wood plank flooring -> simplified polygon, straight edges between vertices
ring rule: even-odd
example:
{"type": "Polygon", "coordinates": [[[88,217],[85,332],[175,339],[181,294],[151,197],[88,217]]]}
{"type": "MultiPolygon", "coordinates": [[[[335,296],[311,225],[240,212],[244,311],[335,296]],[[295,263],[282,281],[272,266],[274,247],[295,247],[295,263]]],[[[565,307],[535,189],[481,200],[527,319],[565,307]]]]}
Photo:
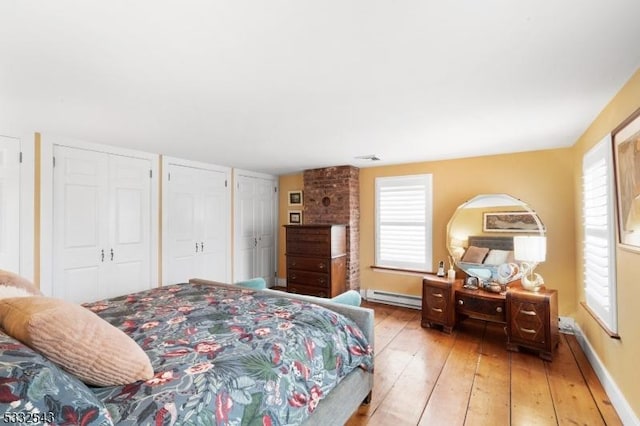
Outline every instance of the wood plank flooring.
{"type": "Polygon", "coordinates": [[[502,325],[469,319],[463,322],[449,335],[436,329],[422,328],[420,324],[420,311],[404,308],[364,302],[363,306],[375,309],[375,376],[371,404],[361,407],[348,422],[348,426],[369,425],[588,425],[620,425],[621,422],[574,336],[562,334],[552,362],[543,361],[534,354],[509,352],[505,350],[506,336],[502,325]]]}

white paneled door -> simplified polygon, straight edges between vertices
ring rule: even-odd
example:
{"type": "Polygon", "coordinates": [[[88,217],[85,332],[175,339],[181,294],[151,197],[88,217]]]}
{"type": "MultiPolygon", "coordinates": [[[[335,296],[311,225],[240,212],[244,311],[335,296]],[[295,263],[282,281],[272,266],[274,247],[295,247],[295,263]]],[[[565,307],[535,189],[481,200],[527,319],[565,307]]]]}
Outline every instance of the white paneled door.
{"type": "Polygon", "coordinates": [[[83,302],[121,295],[149,288],[151,280],[151,246],[150,239],[151,195],[150,164],[149,160],[56,145],[54,149],[53,200],[53,295],[73,302],[83,302]]]}
{"type": "Polygon", "coordinates": [[[234,219],[235,223],[235,253],[234,280],[239,281],[262,276],[270,287],[274,284],[275,278],[277,210],[277,180],[273,177],[264,176],[248,173],[240,172],[236,174],[235,203],[234,219]]]}
{"type": "Polygon", "coordinates": [[[12,271],[16,273],[20,273],[20,163],[19,159],[20,153],[20,143],[18,139],[0,136],[0,269],[12,271]]]}
{"type": "Polygon", "coordinates": [[[164,161],[163,206],[163,284],[186,282],[191,278],[202,278],[227,283],[230,279],[230,203],[229,170],[224,168],[204,168],[205,165],[195,166],[193,162],[172,159],[164,161]]]}

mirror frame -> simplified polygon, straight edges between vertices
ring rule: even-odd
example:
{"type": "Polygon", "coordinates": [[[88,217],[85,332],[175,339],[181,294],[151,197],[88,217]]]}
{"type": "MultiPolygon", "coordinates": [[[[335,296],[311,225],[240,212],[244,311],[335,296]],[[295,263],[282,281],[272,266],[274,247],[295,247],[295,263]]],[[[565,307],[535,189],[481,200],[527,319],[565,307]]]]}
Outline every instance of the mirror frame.
{"type": "Polygon", "coordinates": [[[533,235],[546,236],[546,230],[537,213],[525,202],[510,195],[509,194],[480,194],[458,206],[447,224],[446,244],[450,259],[458,269],[462,270],[468,276],[474,276],[485,282],[497,281],[503,284],[520,279],[520,273],[518,264],[515,260],[501,265],[491,265],[477,264],[472,268],[461,261],[468,247],[469,237],[484,236],[488,241],[495,240],[496,248],[500,248],[501,240],[520,235],[533,235]],[[536,229],[524,229],[518,230],[509,228],[490,230],[486,228],[487,214],[494,213],[498,216],[516,212],[530,214],[535,224],[527,223],[536,229]],[[480,231],[470,234],[463,232],[455,232],[456,219],[460,219],[461,212],[471,208],[486,209],[478,219],[483,223],[476,226],[480,231]],[[498,267],[502,268],[501,274],[498,281],[498,267]],[[509,273],[508,276],[503,275],[507,269],[509,273]],[[500,211],[501,206],[505,208],[500,211]]]}

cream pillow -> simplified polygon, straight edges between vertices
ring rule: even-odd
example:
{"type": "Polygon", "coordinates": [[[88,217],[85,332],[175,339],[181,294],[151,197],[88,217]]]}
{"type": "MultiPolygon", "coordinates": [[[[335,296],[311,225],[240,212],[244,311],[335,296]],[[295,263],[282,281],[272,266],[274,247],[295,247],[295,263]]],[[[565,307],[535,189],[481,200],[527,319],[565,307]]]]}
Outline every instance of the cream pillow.
{"type": "Polygon", "coordinates": [[[26,279],[12,272],[0,269],[0,298],[13,297],[22,297],[34,295],[42,295],[39,289],[26,279]]]}
{"type": "Polygon", "coordinates": [[[150,379],[154,373],[148,356],[129,336],[84,307],[58,299],[39,296],[11,298],[0,300],[0,324],[6,333],[43,354],[48,358],[89,385],[100,386],[122,385],[137,381],[150,379]]]}
{"type": "Polygon", "coordinates": [[[500,265],[509,262],[509,255],[513,252],[506,250],[491,249],[489,252],[483,263],[486,265],[500,265]]]}

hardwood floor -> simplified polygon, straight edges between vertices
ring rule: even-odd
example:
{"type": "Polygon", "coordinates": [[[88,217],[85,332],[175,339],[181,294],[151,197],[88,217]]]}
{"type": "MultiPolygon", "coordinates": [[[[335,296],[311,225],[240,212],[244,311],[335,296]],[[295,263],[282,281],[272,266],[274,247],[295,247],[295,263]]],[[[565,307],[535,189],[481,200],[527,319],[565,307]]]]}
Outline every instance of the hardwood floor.
{"type": "Polygon", "coordinates": [[[371,404],[360,408],[349,420],[348,425],[550,425],[619,425],[621,422],[574,336],[562,334],[552,362],[545,362],[534,354],[508,352],[505,348],[506,336],[502,325],[467,319],[449,335],[436,329],[422,328],[420,324],[420,311],[404,308],[366,302],[362,305],[375,309],[375,378],[371,404]]]}

